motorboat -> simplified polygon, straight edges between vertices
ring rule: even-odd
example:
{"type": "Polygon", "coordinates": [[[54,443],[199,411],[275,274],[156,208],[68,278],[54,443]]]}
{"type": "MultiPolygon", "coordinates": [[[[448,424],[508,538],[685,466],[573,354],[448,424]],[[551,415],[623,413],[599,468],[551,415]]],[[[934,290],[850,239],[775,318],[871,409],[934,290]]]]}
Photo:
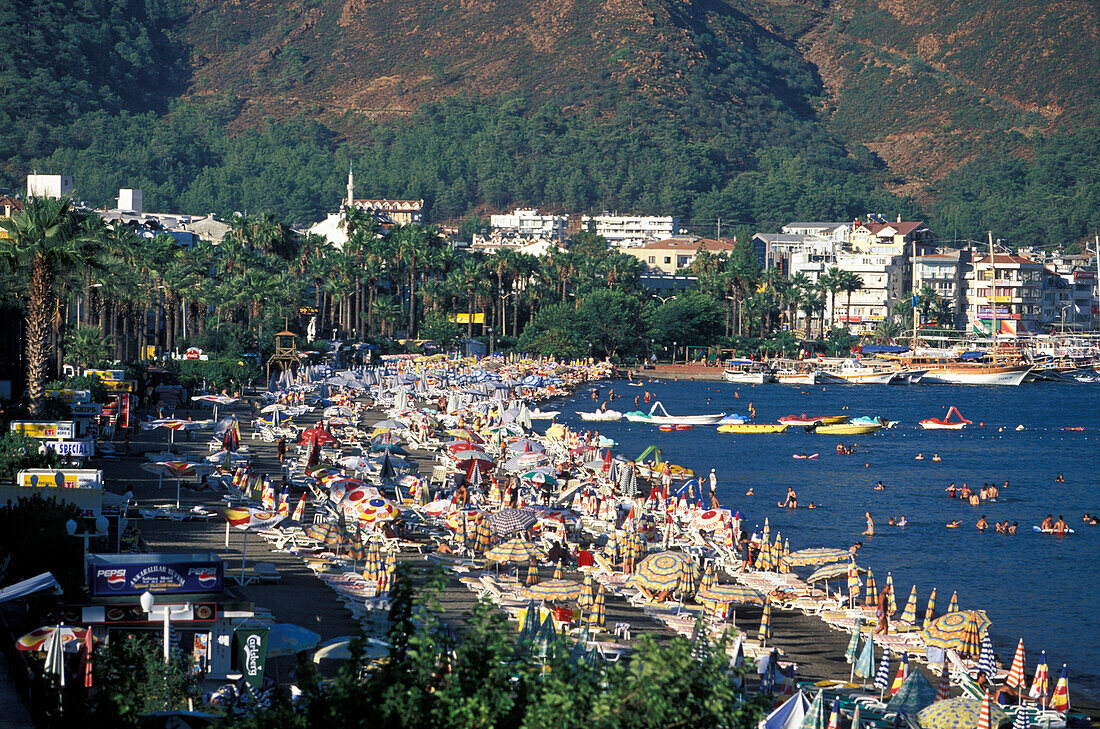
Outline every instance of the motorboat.
{"type": "Polygon", "coordinates": [[[731,423],[718,426],[717,432],[737,434],[754,434],[777,433],[783,432],[789,425],[784,423],[761,424],[753,423],[731,423]]]}
{"type": "Polygon", "coordinates": [[[751,360],[735,359],[729,361],[723,375],[726,381],[738,384],[762,384],[775,381],[773,374],[760,364],[751,360]]]}
{"type": "Polygon", "coordinates": [[[529,411],[529,417],[533,420],[551,420],[560,415],[560,411],[543,411],[537,408],[536,409],[529,411]]]}
{"type": "Polygon", "coordinates": [[[809,416],[804,413],[801,414],[785,416],[778,419],[779,423],[784,423],[788,425],[798,426],[815,427],[821,425],[830,425],[844,423],[848,420],[848,416],[809,416]]]}
{"type": "Polygon", "coordinates": [[[920,384],[1004,385],[1009,386],[1018,386],[1023,382],[1032,368],[1028,365],[1006,365],[958,362],[937,367],[928,367],[927,372],[921,376],[920,384]]]}
{"type": "Polygon", "coordinates": [[[950,430],[961,430],[967,425],[973,422],[966,419],[958,411],[955,406],[951,406],[948,411],[945,419],[931,418],[919,421],[920,426],[925,429],[930,429],[937,430],[941,429],[950,430]],[[953,414],[957,416],[958,420],[951,420],[953,414]]]}
{"type": "Polygon", "coordinates": [[[890,384],[901,377],[901,369],[893,366],[870,366],[854,358],[845,358],[840,360],[823,364],[822,371],[826,383],[873,384],[890,384]]]}
{"type": "Polygon", "coordinates": [[[884,426],[880,423],[841,423],[843,424],[825,425],[820,425],[814,429],[815,433],[830,435],[862,435],[876,432],[884,426]]]}
{"type": "Polygon", "coordinates": [[[804,385],[814,385],[821,384],[823,379],[822,373],[818,370],[812,369],[803,371],[791,370],[779,370],[774,373],[775,381],[781,384],[801,386],[804,385]]]}
{"type": "Polygon", "coordinates": [[[599,410],[592,412],[588,412],[578,411],[577,414],[582,420],[587,421],[608,422],[620,420],[623,416],[623,412],[607,409],[609,410],[599,410]]]}
{"type": "Polygon", "coordinates": [[[676,416],[668,414],[662,403],[657,400],[647,414],[637,411],[628,412],[624,416],[628,421],[633,422],[651,423],[657,425],[667,424],[676,425],[714,425],[726,417],[726,413],[699,415],[686,415],[676,416]]]}

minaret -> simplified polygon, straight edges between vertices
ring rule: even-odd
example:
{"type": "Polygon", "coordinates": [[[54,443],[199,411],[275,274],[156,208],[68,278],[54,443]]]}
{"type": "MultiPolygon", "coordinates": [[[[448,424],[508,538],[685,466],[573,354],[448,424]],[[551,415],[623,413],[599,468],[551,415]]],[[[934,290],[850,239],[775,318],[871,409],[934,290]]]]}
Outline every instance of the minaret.
{"type": "Polygon", "coordinates": [[[347,185],[347,195],[346,206],[351,208],[354,204],[354,191],[353,193],[354,184],[352,164],[349,162],[349,171],[347,185]]]}

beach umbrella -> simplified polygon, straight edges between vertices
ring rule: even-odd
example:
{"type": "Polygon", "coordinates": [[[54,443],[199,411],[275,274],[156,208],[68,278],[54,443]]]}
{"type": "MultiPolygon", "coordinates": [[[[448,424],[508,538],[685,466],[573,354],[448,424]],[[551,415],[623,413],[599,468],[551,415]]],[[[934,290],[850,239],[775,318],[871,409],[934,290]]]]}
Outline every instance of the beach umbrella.
{"type": "Polygon", "coordinates": [[[950,690],[951,684],[949,663],[945,660],[942,666],[940,678],[937,688],[935,700],[938,701],[950,699],[950,690]]]}
{"type": "Polygon", "coordinates": [[[858,654],[862,623],[862,619],[858,616],[854,623],[852,633],[844,655],[846,662],[850,664],[854,664],[858,654]]]}
{"type": "Polygon", "coordinates": [[[889,615],[893,615],[897,613],[897,608],[895,598],[895,593],[892,578],[892,573],[888,571],[886,582],[884,589],[887,593],[886,613],[889,615]]]}
{"type": "Polygon", "coordinates": [[[914,585],[911,590],[911,592],[901,616],[900,620],[911,625],[915,624],[916,620],[917,597],[916,590],[916,586],[914,585]]]}
{"type": "Polygon", "coordinates": [[[1036,670],[1032,685],[1028,693],[1032,698],[1038,700],[1041,706],[1046,707],[1047,703],[1047,694],[1049,690],[1049,670],[1044,650],[1041,654],[1036,670]]]}
{"type": "Polygon", "coordinates": [[[976,729],[991,729],[991,702],[990,695],[987,691],[983,696],[979,712],[979,716],[976,729]]]}
{"type": "Polygon", "coordinates": [[[586,612],[591,609],[594,599],[594,593],[592,576],[586,573],[582,586],[581,594],[578,599],[578,604],[581,610],[586,612]]]}
{"type": "Polygon", "coordinates": [[[851,555],[848,550],[834,548],[817,547],[798,550],[789,554],[784,560],[790,567],[822,565],[836,562],[847,561],[851,555]]]}
{"type": "Polygon", "coordinates": [[[825,729],[824,724],[824,702],[823,693],[820,689],[806,712],[799,729],[825,729]]]}
{"type": "Polygon", "coordinates": [[[535,560],[530,560],[529,565],[528,574],[526,580],[526,585],[529,587],[539,584],[539,577],[537,564],[535,560]]]}
{"type": "Polygon", "coordinates": [[[644,588],[651,591],[672,591],[678,588],[682,579],[685,569],[693,570],[690,560],[683,553],[667,551],[649,555],[638,563],[632,577],[627,580],[628,584],[644,588]],[[685,567],[685,562],[690,562],[685,567]]]}
{"type": "Polygon", "coordinates": [[[874,688],[878,689],[880,693],[885,692],[889,685],[890,652],[888,648],[884,648],[883,655],[877,671],[874,678],[874,688]]]}
{"type": "Polygon", "coordinates": [[[729,521],[731,513],[728,509],[709,509],[698,512],[694,517],[691,524],[692,528],[705,531],[714,531],[725,526],[729,521]]]}
{"type": "Polygon", "coordinates": [[[396,504],[380,496],[377,496],[361,502],[358,508],[358,519],[363,522],[368,523],[373,523],[392,520],[398,516],[400,511],[396,504]]]}
{"type": "Polygon", "coordinates": [[[521,538],[515,538],[497,546],[487,552],[485,556],[488,561],[502,563],[521,563],[545,559],[545,554],[535,545],[521,538]]]}
{"type": "Polygon", "coordinates": [[[870,606],[876,605],[878,597],[877,585],[872,571],[869,568],[867,571],[866,586],[865,605],[870,606]]]}
{"type": "Polygon", "coordinates": [[[771,605],[770,601],[766,601],[764,605],[760,626],[758,632],[758,640],[762,647],[766,646],[766,642],[771,638],[771,605]]]}
{"type": "Polygon", "coordinates": [[[560,579],[549,579],[525,588],[523,596],[533,599],[548,601],[558,601],[577,600],[580,596],[583,585],[575,580],[560,579]]]}
{"type": "Polygon", "coordinates": [[[606,616],[605,599],[605,590],[601,583],[596,594],[592,609],[589,615],[589,628],[604,628],[606,616]]]}
{"type": "MultiPolygon", "coordinates": [[[[976,729],[979,724],[983,700],[964,696],[933,703],[917,713],[917,720],[922,729],[976,729]]],[[[1000,706],[990,704],[988,722],[991,729],[1009,721],[1000,706]]]]}
{"type": "Polygon", "coordinates": [[[767,599],[764,594],[746,585],[736,584],[715,584],[701,590],[696,595],[697,599],[720,603],[739,603],[763,605],[767,599]]]}
{"type": "MultiPolygon", "coordinates": [[[[324,660],[352,660],[351,646],[353,639],[350,635],[331,639],[318,646],[312,660],[317,664],[324,660]]],[[[375,638],[366,638],[361,658],[368,660],[378,660],[388,657],[390,648],[386,643],[375,638]]]]}
{"type": "Polygon", "coordinates": [[[840,703],[839,698],[834,698],[831,712],[827,727],[827,729],[840,729],[840,703]]]}
{"type": "Polygon", "coordinates": [[[296,654],[300,651],[313,649],[320,641],[320,635],[312,630],[293,624],[277,623],[269,625],[267,655],[270,657],[296,654]]]}
{"type": "Polygon", "coordinates": [[[85,641],[89,631],[83,628],[62,624],[45,626],[34,630],[20,637],[16,642],[17,649],[23,651],[46,651],[49,640],[58,633],[61,649],[70,652],[77,652],[85,641]]]}
{"type": "Polygon", "coordinates": [[[534,511],[530,509],[506,508],[489,515],[488,522],[495,534],[508,535],[526,530],[536,523],[537,517],[534,511]]]}
{"type": "Polygon", "coordinates": [[[396,555],[392,552],[386,552],[384,559],[384,564],[382,570],[382,574],[379,583],[379,593],[381,594],[389,592],[393,585],[393,581],[396,569],[396,555]]]}
{"type": "Polygon", "coordinates": [[[909,675],[909,664],[907,652],[902,652],[901,657],[901,661],[890,688],[890,693],[895,696],[909,675]]]}
{"type": "Polygon", "coordinates": [[[853,562],[848,564],[847,579],[847,586],[849,593],[849,607],[854,607],[855,600],[860,591],[861,583],[858,573],[858,569],[853,562]]]}
{"type": "Polygon", "coordinates": [[[533,470],[519,476],[521,479],[530,483],[540,485],[557,486],[557,481],[554,476],[543,471],[533,470]]]}
{"type": "Polygon", "coordinates": [[[995,655],[988,633],[986,632],[981,635],[978,663],[978,670],[983,672],[991,679],[995,676],[996,672],[995,655]]]}
{"type": "Polygon", "coordinates": [[[477,551],[483,553],[487,552],[491,547],[492,536],[490,526],[487,519],[483,519],[478,522],[476,534],[477,536],[477,551]]]}
{"type": "Polygon", "coordinates": [[[683,560],[680,581],[679,585],[677,589],[683,595],[689,595],[693,593],[695,589],[695,585],[696,569],[693,560],[683,560]]]}
{"type": "Polygon", "coordinates": [[[483,438],[479,434],[472,430],[467,428],[457,428],[446,431],[446,433],[459,440],[463,440],[478,443],[483,442],[483,438]]]}
{"type": "Polygon", "coordinates": [[[924,620],[923,627],[927,628],[928,624],[935,618],[936,592],[936,588],[933,588],[930,594],[927,605],[924,620]]]}
{"type": "Polygon", "coordinates": [[[851,571],[859,572],[863,570],[853,563],[833,563],[821,567],[812,573],[806,580],[810,583],[832,579],[842,576],[847,577],[851,571]]]}
{"type": "Polygon", "coordinates": [[[867,635],[864,646],[856,663],[854,669],[854,675],[865,680],[871,679],[875,671],[874,643],[872,635],[867,635]]]}
{"type": "Polygon", "coordinates": [[[557,580],[561,580],[563,577],[563,572],[562,567],[559,561],[555,566],[553,575],[553,579],[557,580]]]}
{"type": "Polygon", "coordinates": [[[715,560],[708,560],[699,588],[701,592],[705,591],[717,584],[717,578],[715,572],[715,560]]]}
{"type": "Polygon", "coordinates": [[[854,708],[853,712],[851,725],[851,729],[860,729],[861,723],[860,704],[857,703],[854,708]]]}
{"type": "Polygon", "coordinates": [[[44,668],[45,673],[58,676],[59,686],[63,688],[65,686],[64,661],[64,643],[62,635],[62,630],[55,630],[49,634],[43,647],[46,653],[44,668]]]}
{"type": "Polygon", "coordinates": [[[1030,707],[1023,705],[1019,705],[1016,712],[1013,722],[1012,729],[1030,729],[1030,707]]]}
{"type": "Polygon", "coordinates": [[[966,652],[972,655],[977,655],[979,634],[987,629],[990,622],[984,611],[968,611],[950,612],[931,621],[926,629],[921,632],[921,636],[927,646],[954,650],[961,653],[966,652]]]}
{"type": "Polygon", "coordinates": [[[1019,693],[1026,687],[1025,664],[1025,653],[1022,637],[1019,641],[1008,675],[1005,680],[1006,685],[1016,689],[1019,693]]]}
{"type": "Polygon", "coordinates": [[[910,673],[887,705],[885,712],[889,713],[893,712],[904,713],[910,716],[916,716],[919,711],[935,701],[936,690],[921,671],[917,670],[910,673]]]}
{"type": "Polygon", "coordinates": [[[948,608],[948,613],[955,613],[959,611],[958,598],[957,591],[953,592],[948,608]]]}
{"type": "Polygon", "coordinates": [[[784,703],[767,715],[760,725],[762,729],[799,729],[810,706],[810,702],[801,690],[797,690],[784,703]]]}

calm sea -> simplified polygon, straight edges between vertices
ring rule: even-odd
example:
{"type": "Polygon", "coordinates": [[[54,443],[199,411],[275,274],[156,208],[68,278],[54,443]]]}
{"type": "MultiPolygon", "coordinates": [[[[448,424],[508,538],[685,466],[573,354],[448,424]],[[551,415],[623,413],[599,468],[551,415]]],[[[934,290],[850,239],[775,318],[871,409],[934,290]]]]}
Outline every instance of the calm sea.
{"type": "Polygon", "coordinates": [[[748,525],[762,525],[766,517],[796,549],[817,546],[845,547],[862,538],[859,563],[872,569],[880,588],[891,571],[900,610],[916,584],[919,615],[933,586],[941,615],[955,590],[962,608],[985,609],[992,621],[990,634],[999,658],[1007,665],[1021,636],[1025,642],[1030,680],[1041,649],[1046,651],[1053,685],[1063,663],[1068,664],[1071,688],[1100,697],[1100,578],[1096,561],[1100,553],[1100,527],[1082,524],[1082,513],[1100,513],[1096,459],[1100,456],[1100,386],[1081,384],[1033,384],[1014,387],[909,386],[859,385],[801,388],[773,384],[750,386],[716,382],[653,380],[638,388],[617,380],[598,387],[601,403],[611,389],[617,395],[611,406],[623,412],[635,409],[634,398],[648,389],[672,414],[747,413],[752,401],[760,423],[791,414],[879,415],[901,425],[869,436],[821,436],[798,429],[772,435],[728,435],[708,426],[668,434],[648,425],[628,423],[584,423],[574,411],[594,409],[590,389],[560,403],[564,423],[584,429],[595,428],[618,442],[617,451],[634,458],[649,444],[658,444],[667,459],[704,475],[715,467],[722,505],[742,511],[748,525]],[[946,497],[948,484],[1005,483],[998,501],[975,507],[946,497]],[[923,431],[917,420],[943,416],[951,404],[975,424],[962,431],[923,431]],[[1077,533],[1060,538],[1032,531],[1047,514],[1062,515],[1077,533]],[[973,525],[984,514],[989,521],[1019,521],[1019,533],[1014,536],[978,532],[973,525]],[[815,501],[819,508],[779,509],[788,486],[795,486],[801,507],[815,501]],[[860,537],[869,510],[877,523],[874,538],[860,537]],[[838,456],[835,449],[839,441],[858,444],[858,454],[838,456]],[[905,529],[886,525],[889,516],[909,518],[905,529]],[[814,460],[794,460],[793,454],[820,454],[814,460]],[[945,523],[961,519],[964,528],[946,529],[945,523]],[[872,490],[880,479],[887,488],[872,490]]]}

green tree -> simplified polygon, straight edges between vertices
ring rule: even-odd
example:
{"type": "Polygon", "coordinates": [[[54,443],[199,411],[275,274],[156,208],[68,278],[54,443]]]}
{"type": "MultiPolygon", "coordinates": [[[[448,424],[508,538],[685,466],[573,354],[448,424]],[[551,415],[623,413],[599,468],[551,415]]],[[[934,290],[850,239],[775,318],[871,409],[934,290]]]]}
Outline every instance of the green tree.
{"type": "Polygon", "coordinates": [[[81,326],[70,332],[66,340],[66,350],[68,358],[77,365],[78,369],[94,367],[108,360],[110,352],[110,344],[102,334],[98,327],[87,327],[81,326]]]}
{"type": "Polygon", "coordinates": [[[141,725],[141,716],[146,713],[189,708],[189,701],[194,702],[200,695],[198,684],[186,655],[178,650],[173,652],[169,662],[165,662],[160,644],[155,636],[124,635],[116,632],[109,643],[102,645],[96,650],[93,665],[95,691],[92,696],[89,709],[90,727],[136,727],[141,725]]]}

